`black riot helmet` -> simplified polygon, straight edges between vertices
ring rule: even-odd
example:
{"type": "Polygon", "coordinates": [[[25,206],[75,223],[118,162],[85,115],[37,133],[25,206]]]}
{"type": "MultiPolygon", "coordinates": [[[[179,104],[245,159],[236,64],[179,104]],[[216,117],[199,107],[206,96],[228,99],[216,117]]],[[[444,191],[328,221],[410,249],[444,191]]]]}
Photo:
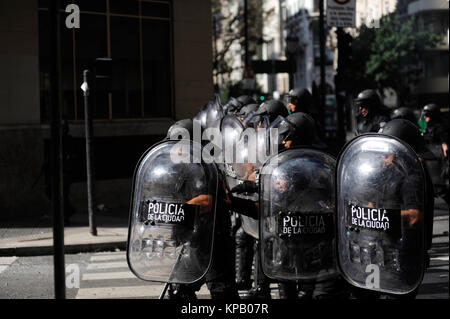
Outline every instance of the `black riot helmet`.
{"type": "Polygon", "coordinates": [[[380,97],[376,91],[372,89],[368,89],[361,92],[360,92],[355,100],[355,106],[359,108],[360,106],[369,110],[369,113],[376,113],[382,106],[381,98],[380,97]]]}
{"type": "Polygon", "coordinates": [[[433,103],[429,104],[427,104],[427,105],[423,107],[422,112],[423,115],[429,117],[434,120],[438,120],[441,112],[439,106],[433,103]]]}
{"type": "Polygon", "coordinates": [[[269,120],[270,123],[274,121],[279,115],[285,117],[289,115],[288,111],[284,104],[281,101],[277,100],[269,100],[263,103],[262,103],[258,110],[256,111],[256,115],[261,116],[267,116],[269,120]]]}
{"type": "Polygon", "coordinates": [[[243,104],[235,98],[231,97],[229,101],[224,105],[223,110],[224,108],[224,113],[229,114],[233,114],[239,111],[243,106],[243,104]]]}
{"type": "Polygon", "coordinates": [[[295,112],[309,112],[311,108],[313,99],[311,94],[309,90],[305,88],[296,88],[291,90],[290,90],[287,97],[288,101],[288,103],[295,105],[295,112]]]}
{"type": "Polygon", "coordinates": [[[242,107],[248,105],[252,104],[256,104],[256,102],[251,96],[245,95],[243,95],[236,98],[237,101],[241,103],[242,107]]]}
{"type": "Polygon", "coordinates": [[[279,143],[286,140],[292,140],[295,145],[312,145],[316,140],[315,123],[312,117],[305,113],[301,112],[297,112],[292,114],[285,118],[285,120],[280,123],[278,127],[278,132],[280,139],[279,143]]]}
{"type": "Polygon", "coordinates": [[[193,135],[193,120],[191,119],[182,119],[173,124],[169,129],[167,133],[166,139],[179,139],[183,137],[186,137],[186,129],[189,134],[189,139],[192,139],[193,135]]]}
{"type": "Polygon", "coordinates": [[[379,131],[379,133],[396,137],[400,139],[410,145],[418,155],[425,159],[434,159],[434,157],[430,151],[425,147],[425,142],[423,137],[420,132],[419,128],[410,121],[403,119],[394,119],[385,124],[379,131]]]}
{"type": "Polygon", "coordinates": [[[258,104],[250,104],[246,105],[239,110],[240,111],[236,113],[236,117],[237,116],[244,118],[248,116],[251,112],[255,112],[258,110],[259,106],[258,104]]]}
{"type": "Polygon", "coordinates": [[[414,113],[410,108],[406,107],[402,107],[395,109],[391,114],[391,119],[405,119],[410,121],[414,124],[417,125],[417,119],[414,113]]]}

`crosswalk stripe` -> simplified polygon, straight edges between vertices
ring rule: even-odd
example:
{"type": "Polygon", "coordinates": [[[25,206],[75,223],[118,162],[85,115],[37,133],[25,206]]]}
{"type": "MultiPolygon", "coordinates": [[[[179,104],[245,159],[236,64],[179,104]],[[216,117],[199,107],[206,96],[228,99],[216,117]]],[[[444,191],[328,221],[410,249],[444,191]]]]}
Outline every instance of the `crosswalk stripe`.
{"type": "Polygon", "coordinates": [[[82,279],[83,280],[89,281],[96,280],[100,280],[121,279],[128,279],[137,278],[132,272],[128,271],[129,272],[118,272],[98,273],[87,273],[83,274],[82,279]]]}
{"type": "Polygon", "coordinates": [[[8,266],[15,262],[18,258],[19,257],[0,257],[0,265],[8,265],[8,266]]]}
{"type": "Polygon", "coordinates": [[[17,257],[0,257],[0,275],[3,272],[19,258],[17,257]]]}
{"type": "Polygon", "coordinates": [[[0,274],[8,268],[9,266],[0,265],[0,274]]]}
{"type": "Polygon", "coordinates": [[[96,256],[92,256],[90,259],[91,262],[105,261],[122,260],[126,260],[126,256],[124,255],[98,255],[96,256]]]}
{"type": "Polygon", "coordinates": [[[95,263],[89,264],[87,268],[88,270],[103,269],[125,268],[128,268],[128,265],[126,261],[123,261],[119,262],[115,262],[99,263],[95,263]]]}
{"type": "MultiPolygon", "coordinates": [[[[153,285],[151,286],[137,286],[117,287],[89,288],[79,289],[77,294],[76,299],[104,299],[127,298],[158,298],[162,291],[164,286],[162,285],[153,285]]],[[[205,288],[207,287],[203,285],[199,292],[197,292],[197,296],[202,296],[209,295],[209,291],[205,288]]]]}
{"type": "Polygon", "coordinates": [[[441,257],[432,257],[431,260],[438,260],[445,261],[449,261],[449,256],[443,256],[441,257]]]}

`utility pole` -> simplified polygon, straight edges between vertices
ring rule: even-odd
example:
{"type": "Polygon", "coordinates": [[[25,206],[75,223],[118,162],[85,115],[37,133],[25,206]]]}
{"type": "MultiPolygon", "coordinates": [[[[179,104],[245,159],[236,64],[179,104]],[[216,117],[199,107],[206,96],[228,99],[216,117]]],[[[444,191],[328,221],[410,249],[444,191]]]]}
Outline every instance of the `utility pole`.
{"type": "Polygon", "coordinates": [[[345,113],[344,109],[347,96],[351,89],[352,77],[351,78],[352,56],[352,49],[351,47],[352,39],[351,35],[345,32],[342,27],[338,27],[336,31],[338,48],[338,64],[337,73],[335,79],[337,109],[338,127],[338,138],[340,142],[345,143],[346,139],[345,120],[345,113]]]}
{"type": "Polygon", "coordinates": [[[90,91],[89,84],[89,70],[84,70],[83,75],[83,83],[82,87],[84,98],[85,124],[85,132],[86,152],[87,184],[88,207],[89,225],[89,231],[92,236],[97,236],[97,232],[94,213],[95,207],[94,198],[95,200],[95,187],[93,167],[93,160],[92,137],[93,127],[91,115],[91,109],[93,109],[89,107],[89,95],[90,91]]]}
{"type": "Polygon", "coordinates": [[[60,15],[60,0],[50,1],[49,10],[50,15],[51,61],[51,141],[50,170],[51,168],[51,207],[53,219],[54,273],[54,281],[55,299],[65,299],[66,295],[65,286],[65,267],[64,234],[64,216],[63,175],[62,132],[61,123],[62,119],[61,110],[62,103],[61,86],[61,35],[60,28],[61,24],[60,15]]]}

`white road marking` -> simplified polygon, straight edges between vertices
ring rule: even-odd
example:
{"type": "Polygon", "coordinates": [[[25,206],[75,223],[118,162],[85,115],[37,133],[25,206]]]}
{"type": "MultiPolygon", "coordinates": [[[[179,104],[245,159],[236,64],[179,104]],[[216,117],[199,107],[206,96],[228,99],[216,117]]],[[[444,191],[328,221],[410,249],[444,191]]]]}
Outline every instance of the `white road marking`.
{"type": "Polygon", "coordinates": [[[449,261],[449,256],[443,256],[441,257],[432,257],[431,260],[436,260],[445,261],[449,261]]]}
{"type": "MultiPolygon", "coordinates": [[[[105,299],[128,298],[150,298],[155,299],[159,297],[163,289],[164,285],[154,285],[150,286],[138,286],[116,287],[91,288],[79,289],[77,294],[76,299],[105,299]]],[[[196,293],[198,297],[202,296],[209,295],[209,291],[207,290],[205,285],[203,285],[199,292],[196,293]]]]}
{"type": "Polygon", "coordinates": [[[8,268],[19,258],[17,257],[0,257],[0,274],[8,268]]]}
{"type": "Polygon", "coordinates": [[[82,279],[83,280],[91,281],[92,280],[100,280],[121,279],[132,279],[137,277],[130,271],[127,272],[118,272],[98,273],[87,273],[83,274],[82,279]]]}
{"type": "Polygon", "coordinates": [[[105,269],[125,268],[128,268],[128,265],[126,261],[122,261],[118,262],[113,262],[101,263],[97,263],[89,264],[87,268],[88,270],[105,269]]]}
{"type": "Polygon", "coordinates": [[[91,262],[104,261],[121,260],[126,260],[126,256],[124,255],[95,255],[97,256],[92,256],[90,259],[91,262]]]}
{"type": "Polygon", "coordinates": [[[0,257],[0,265],[10,265],[15,262],[18,258],[19,257],[0,257]]]}

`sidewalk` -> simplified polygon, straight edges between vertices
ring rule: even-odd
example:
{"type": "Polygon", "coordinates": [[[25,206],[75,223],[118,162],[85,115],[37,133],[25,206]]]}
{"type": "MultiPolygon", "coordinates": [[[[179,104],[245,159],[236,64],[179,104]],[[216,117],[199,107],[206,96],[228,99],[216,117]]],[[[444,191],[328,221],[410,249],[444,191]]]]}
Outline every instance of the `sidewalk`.
{"type": "MultiPolygon", "coordinates": [[[[128,219],[121,214],[120,217],[113,217],[104,213],[96,216],[96,220],[98,236],[93,236],[89,234],[88,219],[88,215],[76,215],[71,218],[71,226],[65,228],[65,234],[64,238],[65,248],[65,252],[70,254],[86,252],[92,252],[122,250],[126,249],[126,245],[128,230],[128,219]]],[[[21,222],[23,224],[13,223],[0,223],[0,256],[30,256],[49,255],[53,254],[53,233],[51,221],[47,216],[34,222],[34,224],[21,222]]],[[[436,199],[433,233],[433,252],[438,254],[443,250],[448,251],[449,235],[449,207],[442,199],[436,199]]]]}
{"type": "MultiPolygon", "coordinates": [[[[65,227],[64,234],[65,253],[74,254],[74,253],[121,250],[126,249],[126,245],[128,230],[128,219],[123,217],[113,217],[102,215],[96,215],[97,236],[93,236],[89,233],[88,220],[87,214],[72,216],[70,226],[65,227]]],[[[34,222],[23,223],[11,222],[0,222],[0,256],[30,256],[49,255],[53,254],[53,232],[51,219],[47,215],[34,222]]]]}

